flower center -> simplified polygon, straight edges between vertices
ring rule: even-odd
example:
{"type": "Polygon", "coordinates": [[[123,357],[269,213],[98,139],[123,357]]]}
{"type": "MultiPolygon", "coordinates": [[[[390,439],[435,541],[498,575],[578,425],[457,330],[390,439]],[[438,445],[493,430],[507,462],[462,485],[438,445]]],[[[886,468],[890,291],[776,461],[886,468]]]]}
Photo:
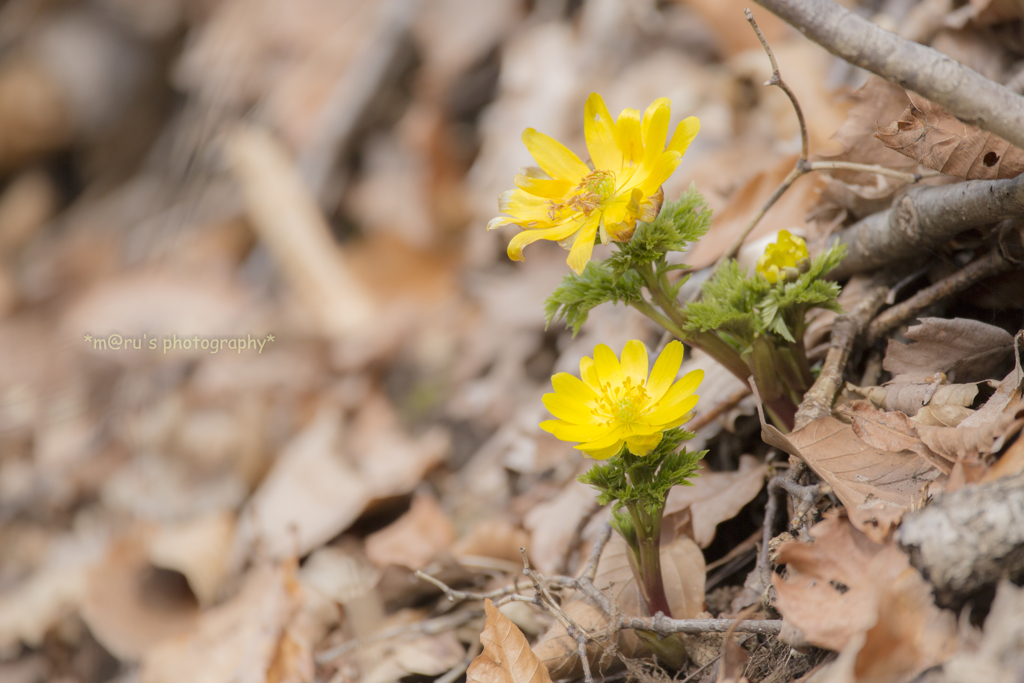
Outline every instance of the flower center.
{"type": "Polygon", "coordinates": [[[552,203],[552,207],[548,213],[553,221],[563,209],[567,208],[574,212],[582,213],[586,216],[606,203],[613,197],[615,188],[615,176],[611,171],[597,170],[584,177],[581,181],[572,191],[568,199],[561,203],[552,203]]]}
{"type": "Polygon", "coordinates": [[[609,382],[603,385],[603,391],[599,403],[602,412],[609,418],[606,424],[613,421],[626,425],[631,424],[641,417],[648,405],[649,398],[642,380],[639,384],[634,385],[631,378],[626,378],[620,386],[612,387],[609,382]]]}

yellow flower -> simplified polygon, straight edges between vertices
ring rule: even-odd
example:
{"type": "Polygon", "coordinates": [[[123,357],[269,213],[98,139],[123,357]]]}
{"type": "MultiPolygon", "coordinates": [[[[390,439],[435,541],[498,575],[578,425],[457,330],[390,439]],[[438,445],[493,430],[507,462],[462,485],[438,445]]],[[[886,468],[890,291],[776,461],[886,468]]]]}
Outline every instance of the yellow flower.
{"type": "Polygon", "coordinates": [[[769,244],[764,253],[759,259],[756,266],[756,271],[766,278],[770,284],[774,284],[779,280],[793,279],[810,256],[805,242],[802,238],[792,235],[788,230],[780,230],[776,243],[769,244]],[[789,271],[785,269],[794,269],[789,271]]]}
{"type": "Polygon", "coordinates": [[[662,183],[672,174],[700,127],[697,117],[690,117],[680,122],[666,148],[670,114],[670,100],[661,97],[650,105],[641,118],[639,110],[625,109],[614,122],[600,95],[593,92],[586,101],[584,131],[591,162],[589,166],[561,143],[531,128],[525,129],[522,140],[539,166],[523,169],[515,178],[516,189],[503,192],[499,199],[499,210],[510,215],[494,218],[487,225],[488,230],[514,223],[524,230],[511,240],[507,252],[512,260],[523,261],[522,250],[526,245],[541,239],[557,241],[571,252],[566,262],[579,275],[590,259],[597,233],[605,245],[611,240],[622,242],[631,239],[637,220],[649,222],[657,216],[663,200],[662,183]]]}
{"type": "Polygon", "coordinates": [[[673,384],[683,359],[683,345],[677,341],[670,342],[657,360],[648,379],[648,353],[642,342],[633,339],[624,346],[621,364],[609,346],[601,344],[594,349],[594,358],[584,357],[580,364],[581,379],[564,372],[552,376],[554,393],[544,394],[543,403],[557,419],[543,422],[539,426],[561,440],[581,442],[576,447],[594,459],[606,459],[617,454],[624,443],[634,455],[646,455],[660,442],[664,431],[680,425],[689,419],[698,399],[694,392],[703,378],[703,370],[693,371],[673,384]]]}

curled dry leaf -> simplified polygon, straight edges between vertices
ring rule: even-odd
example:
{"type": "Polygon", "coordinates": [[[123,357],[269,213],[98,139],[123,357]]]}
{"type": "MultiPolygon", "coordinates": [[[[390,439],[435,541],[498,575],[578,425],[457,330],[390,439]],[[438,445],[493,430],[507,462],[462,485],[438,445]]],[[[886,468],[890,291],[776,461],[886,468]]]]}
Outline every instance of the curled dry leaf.
{"type": "Polygon", "coordinates": [[[199,616],[199,607],[183,576],[175,572],[158,570],[149,560],[146,540],[141,533],[114,543],[105,558],[89,572],[80,614],[96,638],[109,651],[124,660],[136,660],[164,639],[184,633],[192,628],[199,616]]]}
{"type": "Polygon", "coordinates": [[[202,614],[193,629],[183,635],[166,640],[146,652],[139,675],[141,683],[179,683],[183,681],[201,681],[205,683],[229,683],[233,681],[263,682],[277,654],[285,626],[302,602],[302,591],[294,577],[291,565],[260,565],[249,572],[240,591],[234,598],[202,614]]]}
{"type": "MultiPolygon", "coordinates": [[[[890,411],[899,411],[911,417],[915,416],[926,406],[934,408],[968,408],[974,404],[979,392],[979,383],[965,384],[943,384],[938,381],[927,383],[904,383],[882,386],[860,387],[847,383],[846,387],[848,391],[866,398],[877,407],[890,411]]],[[[961,414],[961,419],[972,412],[952,411],[947,415],[961,414]]]]}
{"type": "Polygon", "coordinates": [[[529,644],[522,632],[488,600],[484,601],[487,618],[480,640],[483,647],[482,653],[473,660],[467,671],[467,683],[551,683],[551,677],[548,670],[534,652],[530,649],[529,644]]]}
{"type": "MultiPolygon", "coordinates": [[[[661,559],[663,580],[669,605],[675,618],[695,618],[704,608],[705,564],[703,554],[694,541],[687,536],[680,536],[667,543],[662,538],[661,559]]],[[[618,534],[614,534],[607,544],[600,559],[594,581],[595,587],[608,593],[619,610],[629,616],[646,616],[638,588],[629,565],[627,544],[618,534]]],[[[555,623],[534,647],[534,652],[545,664],[556,679],[582,675],[576,641],[568,636],[564,627],[555,623]]],[[[601,610],[578,595],[572,595],[565,609],[582,627],[591,632],[599,631],[608,625],[608,617],[601,610]]],[[[646,650],[632,630],[619,630],[612,643],[623,656],[643,656],[646,650]]],[[[608,644],[589,642],[587,652],[592,669],[606,671],[616,660],[607,656],[608,644]]]]}
{"type": "Polygon", "coordinates": [[[778,595],[778,607],[798,638],[807,643],[838,651],[854,647],[856,680],[902,680],[942,661],[949,656],[955,633],[955,621],[950,613],[939,610],[931,600],[930,587],[894,543],[877,544],[855,528],[843,514],[831,514],[810,530],[815,542],[811,545],[789,541],[780,548],[779,562],[787,564],[786,579],[775,575],[772,580],[778,595]]]}
{"type": "Polygon", "coordinates": [[[453,548],[453,554],[457,559],[461,557],[486,557],[521,564],[522,560],[520,549],[529,545],[530,537],[524,530],[501,518],[479,520],[475,523],[469,533],[458,541],[453,548]]]}
{"type": "Polygon", "coordinates": [[[414,497],[409,511],[389,526],[366,537],[366,553],[370,560],[381,567],[391,564],[401,565],[414,570],[422,568],[439,553],[451,547],[455,539],[455,528],[432,496],[423,494],[414,497]]]}
{"type": "Polygon", "coordinates": [[[875,538],[884,538],[905,512],[918,506],[925,498],[929,486],[942,478],[941,470],[917,453],[901,449],[895,452],[872,447],[859,438],[852,427],[833,417],[826,417],[814,421],[786,436],[787,452],[802,458],[818,475],[832,486],[835,493],[845,506],[854,525],[875,538]]]}
{"type": "Polygon", "coordinates": [[[700,547],[707,548],[714,539],[717,525],[732,518],[762,490],[767,472],[767,465],[750,455],[742,455],[740,459],[738,470],[731,472],[714,472],[702,465],[699,476],[692,480],[693,486],[677,486],[670,491],[665,509],[666,517],[690,508],[694,539],[700,547]]]}
{"type": "Polygon", "coordinates": [[[1013,349],[1013,336],[1001,328],[974,320],[964,319],[921,318],[921,324],[910,327],[904,335],[914,343],[905,345],[890,339],[882,367],[894,375],[890,384],[913,383],[927,383],[938,373],[943,373],[950,382],[970,383],[989,379],[1013,349]]]}
{"type": "Polygon", "coordinates": [[[996,135],[964,122],[947,112],[940,106],[908,90],[906,94],[911,103],[900,118],[884,128],[879,128],[875,136],[888,147],[930,168],[952,176],[969,179],[1006,179],[1016,177],[1024,168],[1024,151],[996,135]]]}

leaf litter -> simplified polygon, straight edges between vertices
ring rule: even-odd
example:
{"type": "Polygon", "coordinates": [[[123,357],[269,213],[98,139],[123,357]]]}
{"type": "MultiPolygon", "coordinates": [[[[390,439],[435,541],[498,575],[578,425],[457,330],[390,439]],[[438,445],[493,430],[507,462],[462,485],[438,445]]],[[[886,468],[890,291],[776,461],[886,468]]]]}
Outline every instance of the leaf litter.
{"type": "MultiPolygon", "coordinates": [[[[681,260],[699,268],[715,262],[793,166],[798,130],[783,93],[762,86],[769,66],[738,1],[526,3],[229,0],[201,8],[177,0],[60,5],[24,1],[0,18],[6,47],[0,65],[0,128],[9,132],[0,154],[0,508],[0,680],[33,683],[45,680],[388,683],[413,678],[500,683],[583,677],[577,641],[537,600],[520,548],[572,620],[584,628],[591,671],[648,682],[680,674],[710,680],[788,681],[803,675],[826,655],[793,653],[786,642],[831,649],[840,657],[814,680],[903,681],[931,666],[937,681],[996,680],[1019,669],[1020,592],[1005,583],[956,630],[890,536],[904,517],[936,503],[936,494],[994,482],[1024,471],[1018,325],[987,284],[934,307],[888,342],[851,361],[834,415],[760,441],[750,397],[707,422],[691,444],[712,450],[693,485],[670,493],[662,559],[669,604],[679,620],[740,616],[728,604],[761,570],[765,504],[780,493],[765,482],[795,476],[797,486],[829,485],[800,521],[769,520],[768,568],[777,597],[753,595],[755,621],[785,620],[783,636],[715,632],[684,636],[691,659],[684,671],[664,673],[637,632],[610,626],[613,619],[646,617],[624,543],[613,536],[596,566],[594,585],[615,605],[612,616],[576,585],[608,516],[580,483],[580,454],[539,431],[540,397],[554,371],[572,371],[595,344],[641,339],[653,350],[664,344],[643,316],[622,306],[598,308],[578,338],[543,321],[543,300],[566,273],[559,248],[540,244],[525,264],[509,265],[497,236],[482,229],[514,170],[530,162],[518,134],[531,126],[584,150],[578,110],[590,91],[603,92],[614,110],[669,96],[674,120],[697,114],[704,127],[664,191],[671,198],[695,181],[715,211],[711,232],[681,260]],[[166,339],[260,338],[263,349],[162,348],[166,339]],[[415,577],[417,569],[466,597],[415,577]],[[114,335],[140,345],[99,346],[114,335]]],[[[754,11],[806,112],[815,160],[875,164],[901,172],[942,171],[928,184],[1016,176],[1021,150],[874,76],[861,86],[838,61],[763,10],[754,11]]],[[[833,168],[802,180],[759,222],[746,247],[784,228],[819,244],[837,228],[889,207],[908,187],[890,176],[833,168]]],[[[913,20],[933,27],[925,40],[982,72],[1009,78],[1019,50],[1001,32],[1021,18],[1016,3],[979,0],[958,8],[917,2],[913,20]]],[[[706,371],[696,421],[745,387],[699,350],[688,355],[681,372],[706,371]]],[[[830,311],[815,318],[806,341],[824,355],[836,317],[830,311]]],[[[839,301],[852,311],[864,293],[852,283],[839,301]]],[[[949,249],[978,249],[970,234],[949,249]]]]}

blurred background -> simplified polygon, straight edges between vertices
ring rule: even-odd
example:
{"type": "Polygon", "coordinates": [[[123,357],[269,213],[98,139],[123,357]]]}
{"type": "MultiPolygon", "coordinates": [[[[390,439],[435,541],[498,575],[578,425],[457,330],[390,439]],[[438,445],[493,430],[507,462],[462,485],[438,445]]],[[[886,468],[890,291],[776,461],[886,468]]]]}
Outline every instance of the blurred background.
{"type": "MultiPolygon", "coordinates": [[[[0,8],[0,680],[7,682],[344,680],[384,683],[413,675],[435,678],[462,661],[480,629],[423,637],[401,652],[350,648],[329,663],[315,664],[311,654],[425,617],[434,587],[410,580],[411,570],[427,567],[468,585],[485,585],[521,569],[520,545],[543,572],[572,572],[602,520],[587,489],[573,481],[582,464],[577,452],[537,430],[552,372],[571,369],[601,341],[617,350],[632,337],[656,350],[662,338],[643,317],[619,306],[599,308],[575,340],[558,322],[545,328],[543,301],[567,272],[564,250],[547,242],[530,246],[524,263],[510,263],[504,250],[514,228],[483,230],[518,169],[532,163],[519,137],[530,126],[559,139],[586,159],[581,112],[589,92],[600,91],[613,114],[668,96],[674,121],[698,115],[703,128],[664,191],[671,199],[695,181],[716,213],[712,232],[685,258],[697,268],[712,264],[792,166],[801,143],[792,109],[782,92],[762,86],[771,69],[736,0],[8,0],[0,8]]],[[[805,111],[813,150],[828,154],[860,76],[757,7],[758,19],[805,111]]],[[[810,225],[806,216],[821,205],[826,178],[807,176],[785,195],[753,237],[790,227],[814,238],[837,214],[810,225]]],[[[716,439],[713,468],[734,471],[756,421],[745,404],[700,432],[697,445],[716,439]]],[[[701,407],[712,407],[742,385],[696,356],[683,369],[706,368],[701,407]]],[[[706,558],[715,560],[758,527],[749,519],[706,558]]],[[[899,2],[859,7],[862,14],[903,10],[899,2]]]]}

